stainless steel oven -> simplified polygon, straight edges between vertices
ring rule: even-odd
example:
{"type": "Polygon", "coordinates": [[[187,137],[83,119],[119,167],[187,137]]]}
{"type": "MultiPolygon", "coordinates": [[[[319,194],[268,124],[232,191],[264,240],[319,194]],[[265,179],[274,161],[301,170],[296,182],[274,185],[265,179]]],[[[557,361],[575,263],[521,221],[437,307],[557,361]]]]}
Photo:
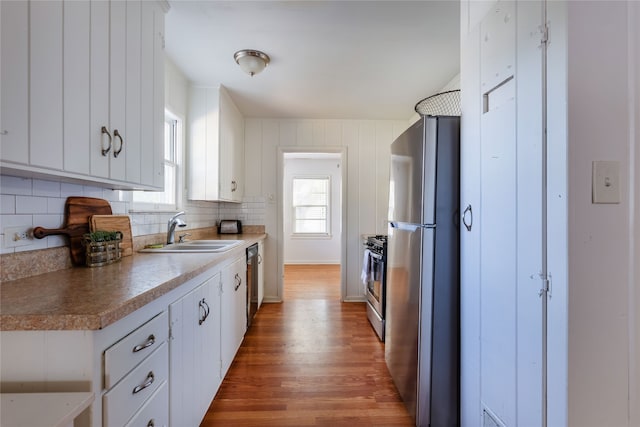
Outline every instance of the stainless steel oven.
{"type": "Polygon", "coordinates": [[[386,262],[387,236],[382,235],[368,236],[365,242],[365,256],[363,262],[363,279],[367,300],[367,316],[376,333],[379,337],[384,342],[386,285],[386,262]]]}

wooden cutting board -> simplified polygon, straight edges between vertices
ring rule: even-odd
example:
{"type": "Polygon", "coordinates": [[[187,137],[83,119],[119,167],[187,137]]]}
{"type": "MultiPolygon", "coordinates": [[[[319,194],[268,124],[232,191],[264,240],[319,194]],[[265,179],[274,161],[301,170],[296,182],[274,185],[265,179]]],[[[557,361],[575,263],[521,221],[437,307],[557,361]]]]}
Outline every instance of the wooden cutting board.
{"type": "Polygon", "coordinates": [[[93,215],[90,219],[90,229],[92,232],[97,230],[106,231],[120,231],[123,235],[122,242],[120,243],[121,253],[122,257],[132,255],[133,251],[133,243],[130,219],[130,217],[126,215],[93,215]]]}
{"type": "Polygon", "coordinates": [[[83,265],[86,263],[85,250],[83,244],[83,235],[89,232],[89,218],[94,214],[108,215],[112,213],[111,204],[106,200],[97,198],[85,197],[68,197],[65,204],[65,224],[62,228],[56,229],[48,229],[41,227],[35,227],[33,231],[34,237],[40,239],[50,235],[68,235],[70,242],[71,259],[74,265],[83,265]]]}

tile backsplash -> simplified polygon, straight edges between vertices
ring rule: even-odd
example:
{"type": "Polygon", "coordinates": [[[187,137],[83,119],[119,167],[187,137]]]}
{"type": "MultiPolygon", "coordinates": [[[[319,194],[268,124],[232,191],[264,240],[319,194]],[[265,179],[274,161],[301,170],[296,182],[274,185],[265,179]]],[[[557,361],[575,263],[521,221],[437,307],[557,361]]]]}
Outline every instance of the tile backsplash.
{"type": "MultiPolygon", "coordinates": [[[[58,247],[66,245],[66,236],[49,236],[43,239],[35,239],[31,245],[14,248],[4,248],[4,231],[6,227],[21,226],[53,228],[63,227],[65,200],[70,196],[96,197],[109,200],[114,214],[129,215],[131,219],[133,237],[166,232],[167,221],[176,212],[145,212],[131,211],[132,192],[106,189],[96,186],[73,184],[62,182],[0,175],[0,229],[1,237],[0,253],[4,254],[16,252],[58,247]]],[[[247,225],[263,225],[265,221],[265,197],[245,197],[242,203],[191,201],[184,200],[182,210],[186,210],[186,219],[187,225],[184,230],[216,226],[218,219],[238,219],[247,225]]]]}

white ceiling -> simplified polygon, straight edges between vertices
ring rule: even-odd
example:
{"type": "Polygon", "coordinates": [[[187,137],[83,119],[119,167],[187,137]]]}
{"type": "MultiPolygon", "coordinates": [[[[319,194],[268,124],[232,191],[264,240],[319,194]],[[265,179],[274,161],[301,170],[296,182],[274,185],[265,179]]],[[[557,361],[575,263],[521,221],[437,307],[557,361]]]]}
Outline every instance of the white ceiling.
{"type": "Polygon", "coordinates": [[[414,113],[414,106],[421,99],[437,92],[459,73],[459,0],[431,1],[204,1],[174,0],[166,17],[166,53],[194,84],[205,86],[225,85],[244,116],[250,117],[370,119],[409,119],[414,113]],[[240,70],[233,58],[234,52],[243,49],[259,49],[270,56],[272,62],[261,74],[251,77],[240,70]]]}

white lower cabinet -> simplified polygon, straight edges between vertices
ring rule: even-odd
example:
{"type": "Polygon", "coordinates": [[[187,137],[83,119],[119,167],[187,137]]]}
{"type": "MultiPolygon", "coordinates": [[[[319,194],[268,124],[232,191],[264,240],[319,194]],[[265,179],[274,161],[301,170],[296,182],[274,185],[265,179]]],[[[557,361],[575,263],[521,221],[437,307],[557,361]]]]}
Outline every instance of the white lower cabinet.
{"type": "Polygon", "coordinates": [[[242,342],[247,326],[247,295],[246,272],[246,258],[243,257],[238,259],[234,262],[222,272],[221,319],[221,340],[222,378],[226,374],[242,342]]]}
{"type": "Polygon", "coordinates": [[[170,365],[171,373],[170,388],[171,426],[196,426],[200,424],[221,382],[220,369],[220,273],[218,273],[169,306],[171,335],[170,340],[170,365]]]}

